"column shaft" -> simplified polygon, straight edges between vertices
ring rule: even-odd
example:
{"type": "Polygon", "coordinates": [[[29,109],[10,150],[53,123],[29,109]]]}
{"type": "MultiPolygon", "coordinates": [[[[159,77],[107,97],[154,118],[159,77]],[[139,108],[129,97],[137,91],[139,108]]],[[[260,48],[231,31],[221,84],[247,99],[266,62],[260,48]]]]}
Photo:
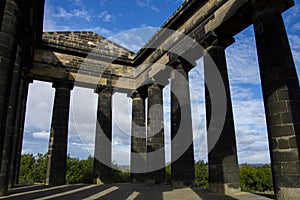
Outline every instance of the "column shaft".
{"type": "Polygon", "coordinates": [[[260,71],[263,94],[265,109],[267,124],[269,142],[271,158],[273,174],[274,187],[277,199],[297,199],[300,195],[300,156],[299,152],[300,146],[300,94],[299,83],[284,24],[281,15],[278,11],[269,9],[259,12],[254,16],[254,25],[260,71]]]}
{"type": "Polygon", "coordinates": [[[10,168],[13,149],[13,145],[14,133],[13,135],[14,124],[17,112],[16,108],[17,106],[18,92],[18,88],[20,83],[21,75],[20,62],[21,58],[20,57],[21,51],[19,47],[18,50],[16,54],[16,58],[14,68],[10,92],[8,100],[8,104],[6,113],[7,115],[5,121],[5,132],[3,144],[2,159],[1,165],[0,178],[1,189],[0,189],[2,194],[5,194],[8,188],[10,187],[9,182],[10,168]]]}
{"type": "Polygon", "coordinates": [[[47,169],[46,176],[46,185],[61,185],[65,184],[66,172],[67,151],[68,135],[69,110],[70,100],[70,93],[72,86],[62,83],[54,83],[53,86],[56,89],[53,110],[52,122],[51,127],[49,144],[48,157],[47,169]]]}
{"type": "Polygon", "coordinates": [[[2,25],[1,27],[2,24],[4,12],[6,1],[7,0],[2,0],[0,3],[0,25],[1,23],[0,27],[0,31],[1,33],[2,25]]]}
{"type": "Polygon", "coordinates": [[[236,143],[232,107],[226,61],[224,47],[220,46],[217,44],[211,46],[206,49],[206,53],[204,57],[204,73],[206,88],[205,92],[206,108],[206,115],[208,134],[207,138],[208,142],[208,151],[209,173],[209,186],[211,191],[225,194],[232,193],[240,190],[240,183],[238,171],[238,165],[236,143]],[[226,97],[224,106],[227,108],[220,108],[225,110],[225,119],[218,119],[222,116],[213,116],[216,118],[211,119],[213,109],[218,109],[218,106],[222,105],[221,100],[226,97]],[[213,79],[216,77],[214,73],[220,73],[222,80],[222,84],[225,90],[224,94],[219,92],[218,84],[214,83],[218,80],[213,79]],[[221,133],[216,133],[219,127],[210,127],[215,125],[222,126],[221,133]],[[224,122],[219,124],[211,123],[212,120],[224,122]]]}
{"type": "MultiPolygon", "coordinates": [[[[8,104],[5,133],[5,137],[2,156],[3,166],[5,169],[5,171],[1,171],[2,176],[4,173],[5,175],[9,180],[10,176],[10,170],[9,170],[12,163],[11,161],[14,155],[13,156],[14,149],[15,151],[14,140],[15,139],[14,132],[15,123],[17,112],[18,114],[17,106],[19,94],[19,87],[21,80],[21,69],[20,65],[21,60],[20,56],[21,52],[20,48],[18,47],[16,59],[14,69],[11,88],[10,93],[8,104]]],[[[11,189],[12,185],[8,183],[8,187],[11,189]]]]}
{"type": "Polygon", "coordinates": [[[111,167],[112,161],[112,143],[111,145],[112,139],[112,89],[97,89],[98,97],[98,103],[97,118],[96,129],[95,144],[94,167],[94,182],[97,184],[104,184],[111,183],[112,181],[111,167]]]}
{"type": "Polygon", "coordinates": [[[193,137],[192,120],[191,116],[190,95],[189,86],[188,71],[184,69],[183,63],[176,66],[176,71],[173,71],[171,77],[171,142],[171,172],[172,186],[174,187],[193,186],[195,177],[194,168],[194,160],[193,137]]]}
{"type": "Polygon", "coordinates": [[[131,163],[130,167],[131,171],[131,181],[135,183],[143,183],[145,182],[146,158],[146,134],[145,109],[145,99],[138,93],[132,95],[132,125],[131,148],[131,163]]]}
{"type": "Polygon", "coordinates": [[[27,101],[29,86],[30,81],[25,77],[24,76],[22,80],[21,78],[21,82],[19,90],[19,95],[17,109],[18,111],[15,124],[14,131],[16,146],[14,144],[15,152],[13,152],[11,168],[10,180],[9,180],[11,185],[18,184],[19,177],[19,173],[21,157],[22,148],[23,140],[24,128],[26,112],[27,101]]]}
{"type": "Polygon", "coordinates": [[[154,84],[148,87],[148,119],[147,124],[148,122],[147,131],[147,150],[146,167],[147,171],[146,176],[146,183],[151,184],[165,184],[165,160],[164,137],[164,133],[163,102],[162,87],[157,84],[154,84]]]}
{"type": "Polygon", "coordinates": [[[16,42],[16,37],[18,22],[18,13],[19,9],[17,3],[13,0],[6,0],[5,3],[2,23],[0,24],[1,28],[0,35],[0,159],[2,164],[2,154],[4,142],[6,122],[8,99],[10,94],[11,84],[14,67],[17,47],[16,42]]]}

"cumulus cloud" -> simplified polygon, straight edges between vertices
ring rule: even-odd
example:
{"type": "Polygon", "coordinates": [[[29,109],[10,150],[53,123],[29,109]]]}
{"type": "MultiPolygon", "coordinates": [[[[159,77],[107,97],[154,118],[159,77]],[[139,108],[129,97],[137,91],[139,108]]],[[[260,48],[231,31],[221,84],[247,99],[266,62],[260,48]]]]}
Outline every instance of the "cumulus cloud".
{"type": "Polygon", "coordinates": [[[53,89],[51,84],[49,83],[42,82],[38,81],[34,81],[34,83],[30,84],[29,91],[26,116],[26,122],[25,129],[30,130],[39,130],[37,131],[44,130],[50,130],[52,112],[54,96],[54,89],[53,89]]]}
{"type": "Polygon", "coordinates": [[[258,66],[256,50],[255,42],[252,29],[251,30],[252,26],[236,36],[236,42],[232,45],[226,49],[226,54],[230,79],[231,84],[260,84],[259,68],[258,66]]]}
{"type": "Polygon", "coordinates": [[[151,3],[151,0],[137,0],[137,5],[140,7],[149,9],[156,12],[160,12],[159,8],[158,8],[151,3]]]}
{"type": "Polygon", "coordinates": [[[43,132],[36,132],[32,133],[33,137],[33,138],[40,139],[49,139],[50,133],[45,131],[41,131],[43,132]]]}
{"type": "Polygon", "coordinates": [[[70,11],[66,11],[64,8],[58,7],[57,10],[57,12],[52,14],[52,17],[58,18],[62,18],[66,20],[68,20],[72,18],[72,17],[76,17],[81,18],[87,21],[89,21],[91,20],[91,16],[87,10],[83,8],[79,9],[75,9],[70,11]]]}
{"type": "Polygon", "coordinates": [[[112,22],[117,18],[111,14],[107,11],[103,11],[99,16],[98,14],[98,18],[99,18],[104,22],[112,22]]]}

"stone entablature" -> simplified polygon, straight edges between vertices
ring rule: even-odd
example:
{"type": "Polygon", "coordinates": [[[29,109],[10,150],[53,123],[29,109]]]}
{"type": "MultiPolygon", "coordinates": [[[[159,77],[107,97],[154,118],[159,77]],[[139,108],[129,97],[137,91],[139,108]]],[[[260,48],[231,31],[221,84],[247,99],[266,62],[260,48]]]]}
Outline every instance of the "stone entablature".
{"type": "Polygon", "coordinates": [[[71,81],[76,81],[88,87],[94,88],[98,85],[115,87],[119,89],[136,89],[150,78],[155,76],[166,68],[163,66],[170,62],[168,52],[176,52],[179,56],[183,56],[194,61],[202,57],[202,48],[213,42],[215,37],[224,38],[232,37],[251,24],[254,13],[261,8],[263,4],[274,6],[281,12],[284,11],[293,5],[293,1],[282,0],[278,3],[274,5],[272,2],[255,0],[251,2],[247,0],[235,0],[221,1],[217,0],[203,1],[190,0],[185,2],[166,22],[145,45],[140,51],[135,54],[127,49],[116,44],[92,32],[59,32],[43,33],[42,42],[40,46],[35,51],[34,62],[30,75],[35,79],[52,82],[52,81],[63,77],[71,81]],[[186,42],[182,42],[182,36],[188,36],[188,46],[186,46],[186,42]],[[82,79],[78,80],[79,75],[82,79]]]}

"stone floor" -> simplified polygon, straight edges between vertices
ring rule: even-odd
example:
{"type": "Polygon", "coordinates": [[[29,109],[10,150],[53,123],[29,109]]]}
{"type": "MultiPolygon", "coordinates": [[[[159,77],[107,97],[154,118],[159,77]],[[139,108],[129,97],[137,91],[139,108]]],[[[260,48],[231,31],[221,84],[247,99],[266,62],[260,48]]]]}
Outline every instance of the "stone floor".
{"type": "Polygon", "coordinates": [[[221,200],[268,200],[273,199],[271,195],[260,195],[243,192],[228,196],[211,193],[206,190],[197,188],[193,189],[188,188],[172,190],[170,186],[150,186],[139,184],[120,184],[102,185],[80,184],[75,184],[73,185],[66,185],[55,187],[49,187],[42,185],[35,185],[18,187],[10,190],[10,194],[4,197],[0,197],[0,199],[14,199],[29,200],[33,199],[40,200],[52,199],[67,200],[82,200],[80,199],[89,200],[99,199],[110,200],[159,200],[208,200],[212,199],[221,200]]]}

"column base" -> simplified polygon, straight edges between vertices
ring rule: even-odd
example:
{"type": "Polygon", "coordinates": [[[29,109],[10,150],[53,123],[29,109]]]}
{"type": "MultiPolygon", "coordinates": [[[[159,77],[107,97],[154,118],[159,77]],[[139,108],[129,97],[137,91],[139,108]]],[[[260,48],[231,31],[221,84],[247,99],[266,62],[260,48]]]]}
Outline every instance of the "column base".
{"type": "Polygon", "coordinates": [[[211,192],[217,193],[219,194],[223,194],[227,195],[228,194],[232,194],[241,192],[241,191],[240,187],[234,187],[233,184],[226,183],[222,184],[224,183],[217,184],[219,183],[215,184],[209,184],[209,188],[211,192]]]}
{"type": "Polygon", "coordinates": [[[97,185],[104,185],[105,183],[99,178],[95,178],[97,179],[94,179],[93,183],[97,185]]]}
{"type": "Polygon", "coordinates": [[[145,183],[147,184],[145,185],[166,185],[165,181],[163,182],[153,179],[146,179],[145,183]]]}
{"type": "Polygon", "coordinates": [[[4,196],[8,195],[8,185],[6,183],[6,176],[4,175],[0,175],[0,196],[4,196]]]}
{"type": "Polygon", "coordinates": [[[133,177],[135,178],[131,178],[131,183],[138,184],[144,184],[145,182],[145,178],[143,177],[133,177]]]}
{"type": "Polygon", "coordinates": [[[155,179],[146,179],[145,183],[148,185],[155,185],[155,179]]]}
{"type": "Polygon", "coordinates": [[[278,189],[278,194],[276,195],[276,199],[279,200],[291,200],[298,199],[300,195],[300,188],[292,188],[282,187],[278,189]]]}
{"type": "Polygon", "coordinates": [[[185,181],[171,181],[171,185],[173,189],[178,189],[182,188],[193,187],[194,184],[192,184],[188,185],[183,182],[185,181]]]}

